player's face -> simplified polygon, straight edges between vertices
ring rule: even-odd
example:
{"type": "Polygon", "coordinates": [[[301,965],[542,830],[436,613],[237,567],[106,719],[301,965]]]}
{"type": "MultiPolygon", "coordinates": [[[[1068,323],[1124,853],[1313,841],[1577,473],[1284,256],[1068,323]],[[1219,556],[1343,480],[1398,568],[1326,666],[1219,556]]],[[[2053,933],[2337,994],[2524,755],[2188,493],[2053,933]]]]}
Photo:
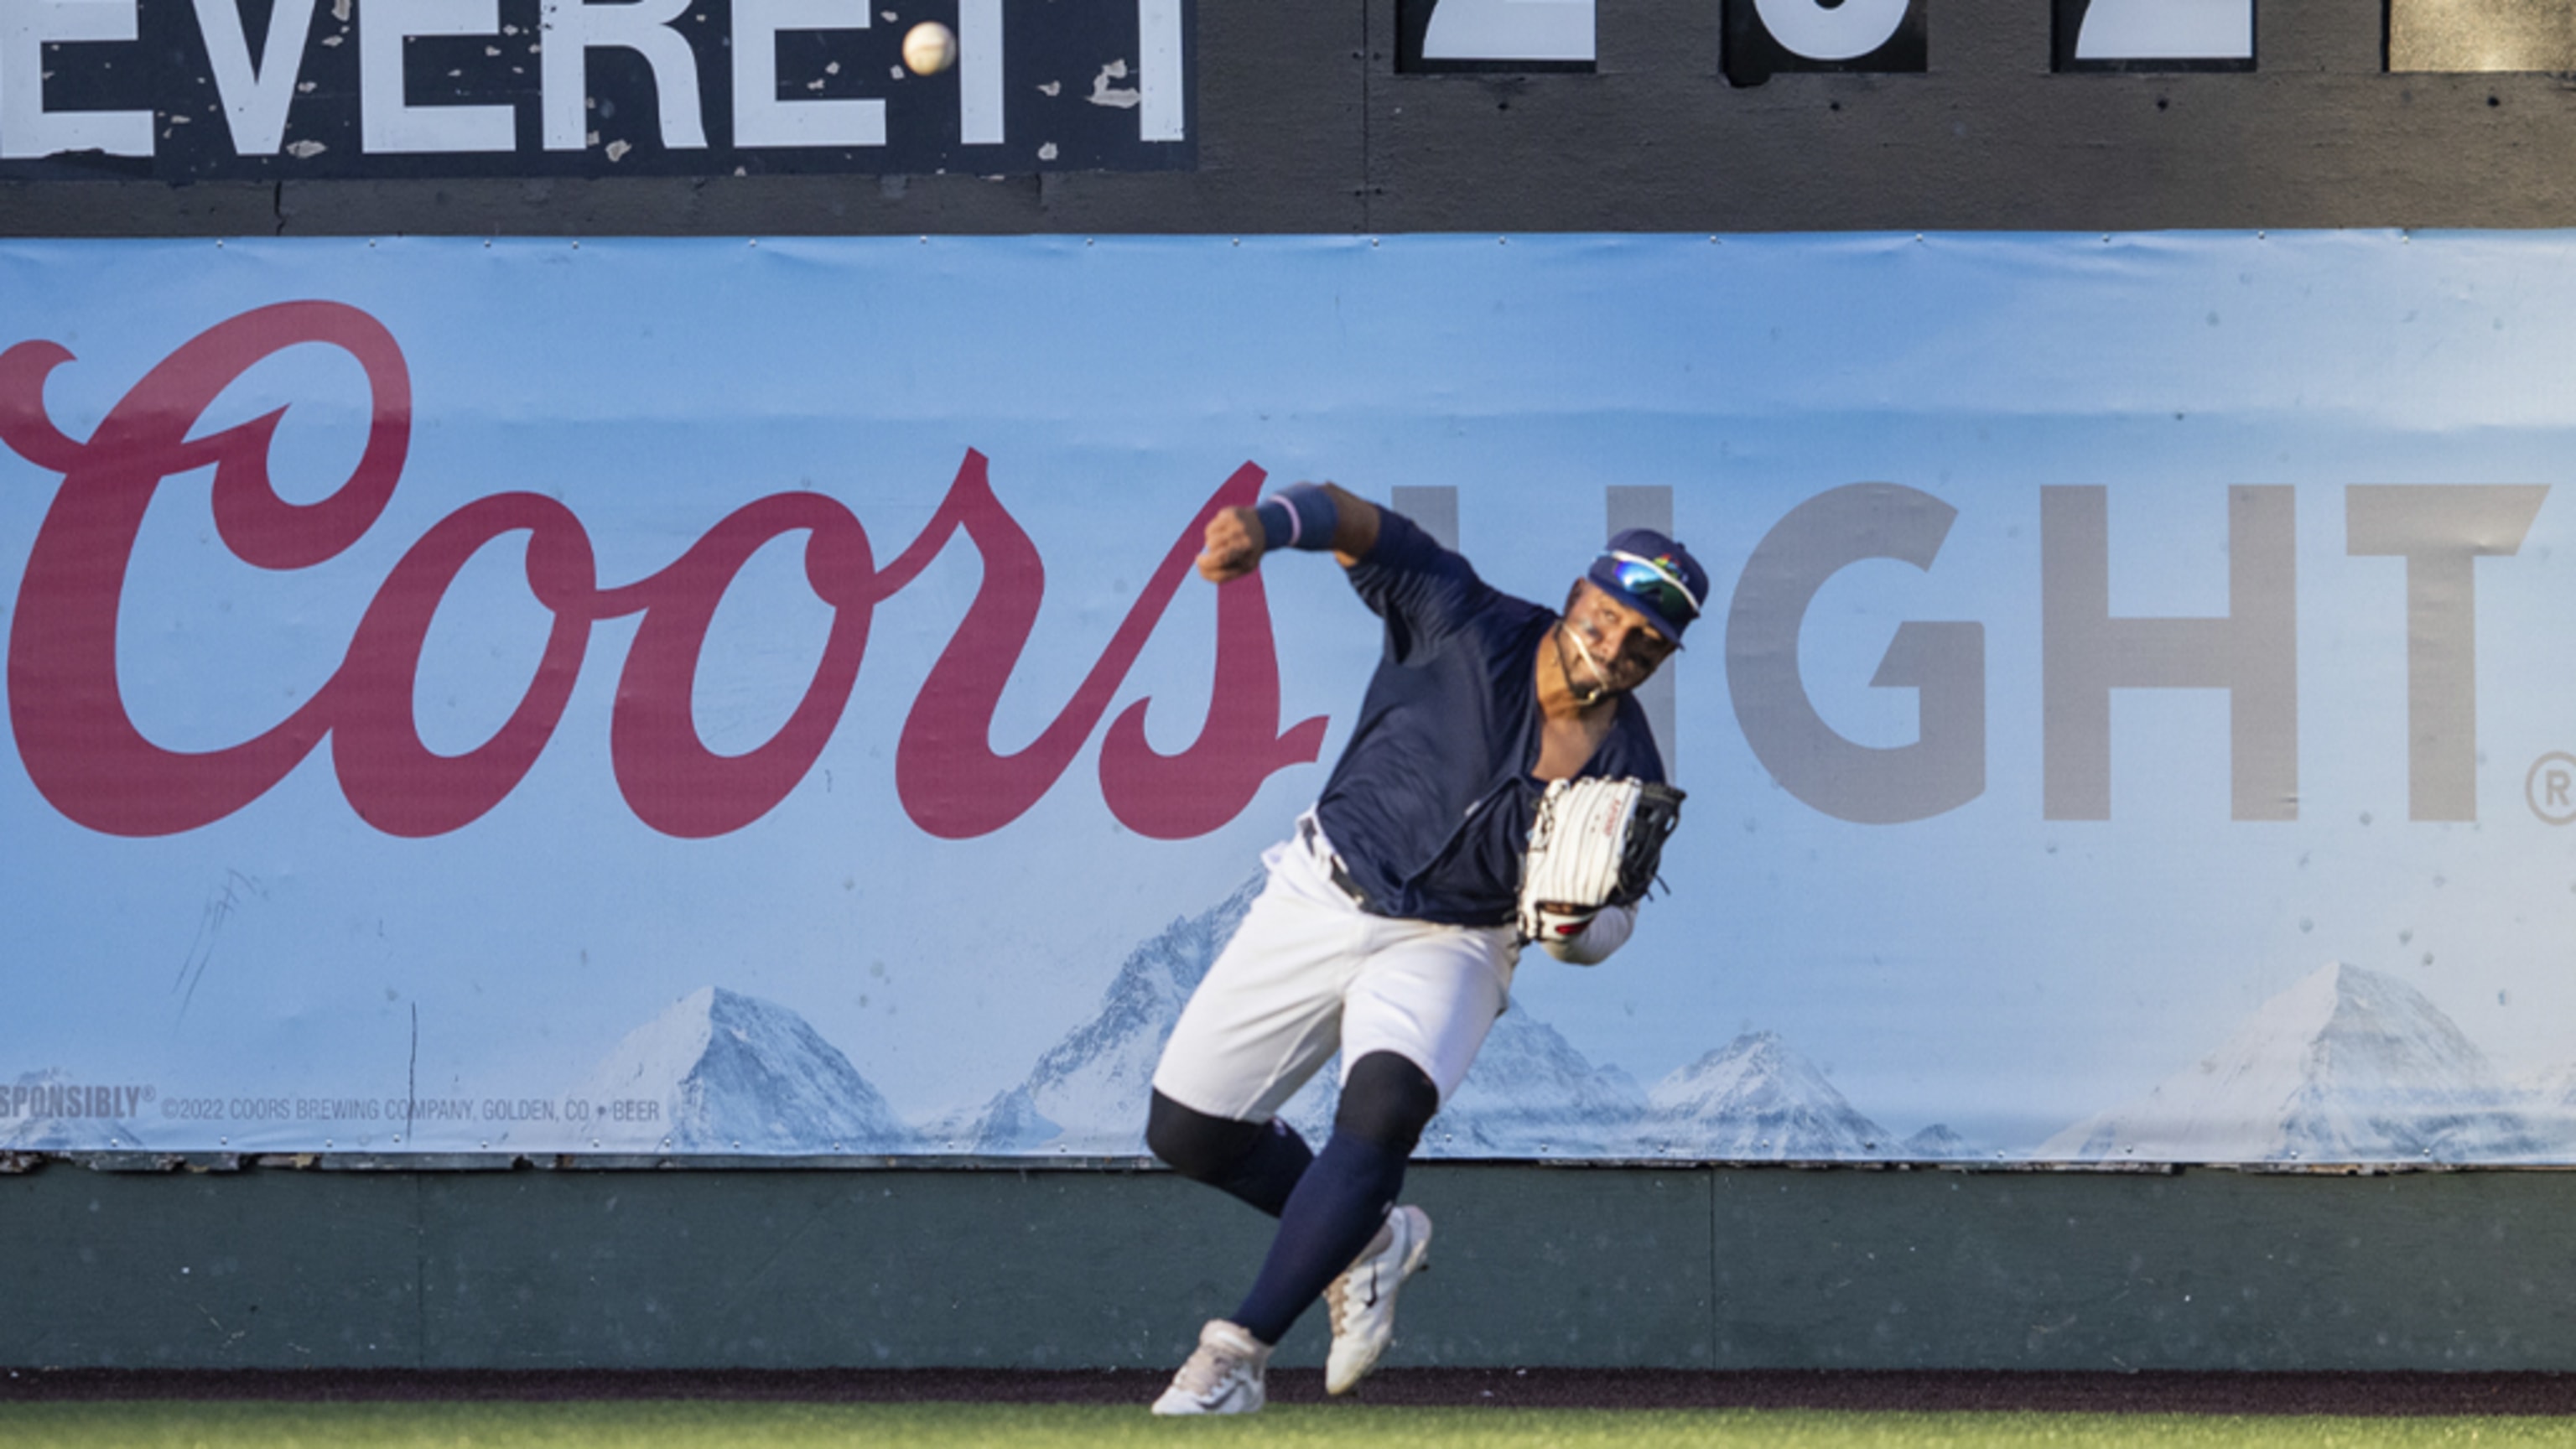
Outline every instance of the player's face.
{"type": "MultiPolygon", "coordinates": [[[[1601,670],[1601,682],[1614,691],[1632,690],[1651,676],[1677,647],[1653,628],[1642,613],[1620,602],[1587,581],[1582,581],[1571,603],[1564,624],[1601,670]]],[[[1578,662],[1577,671],[1588,674],[1591,670],[1578,662]]]]}

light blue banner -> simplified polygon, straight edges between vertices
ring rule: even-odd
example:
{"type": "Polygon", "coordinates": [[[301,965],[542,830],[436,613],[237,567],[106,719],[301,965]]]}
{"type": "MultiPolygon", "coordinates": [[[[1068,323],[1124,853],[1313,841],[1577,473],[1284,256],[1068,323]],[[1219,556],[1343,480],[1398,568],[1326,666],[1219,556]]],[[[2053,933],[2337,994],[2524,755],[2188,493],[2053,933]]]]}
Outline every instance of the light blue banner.
{"type": "Polygon", "coordinates": [[[1615,521],[1668,521],[1715,575],[1711,614],[1650,704],[1689,804],[1633,943],[1590,971],[1529,954],[1485,1056],[1424,1147],[1454,1156],[1863,1160],[2576,1162],[2575,547],[2562,480],[2576,454],[2576,239],[2564,234],[2276,234],[0,243],[0,591],[9,639],[0,870],[18,1007],[0,1021],[0,1150],[1133,1156],[1160,1037],[1347,737],[1379,631],[1328,561],[1295,555],[1221,591],[1186,570],[1207,510],[1309,477],[1414,511],[1508,591],[1554,603],[1615,521]]]}

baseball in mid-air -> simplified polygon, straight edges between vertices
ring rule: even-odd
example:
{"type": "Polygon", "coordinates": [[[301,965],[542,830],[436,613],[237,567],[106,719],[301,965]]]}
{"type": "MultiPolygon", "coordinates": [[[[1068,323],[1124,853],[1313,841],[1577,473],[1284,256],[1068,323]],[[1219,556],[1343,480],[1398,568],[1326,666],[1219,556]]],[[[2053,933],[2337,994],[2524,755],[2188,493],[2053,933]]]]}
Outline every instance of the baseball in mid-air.
{"type": "Polygon", "coordinates": [[[902,46],[902,59],[906,67],[916,75],[927,76],[945,71],[955,62],[958,52],[956,35],[945,25],[935,21],[926,21],[915,25],[905,35],[902,46]]]}

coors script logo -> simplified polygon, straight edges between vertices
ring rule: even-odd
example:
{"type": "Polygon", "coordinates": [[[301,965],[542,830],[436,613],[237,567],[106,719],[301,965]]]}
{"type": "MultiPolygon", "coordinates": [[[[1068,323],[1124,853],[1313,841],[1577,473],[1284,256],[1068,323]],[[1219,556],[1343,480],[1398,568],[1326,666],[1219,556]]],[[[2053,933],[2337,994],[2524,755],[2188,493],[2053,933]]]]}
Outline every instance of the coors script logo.
{"type": "MultiPolygon", "coordinates": [[[[55,428],[42,405],[45,378],[72,355],[54,342],[27,341],[0,355],[0,442],[64,479],[32,547],[9,640],[8,681],[14,736],[33,783],[68,819],[109,834],[158,837],[204,826],[256,801],[325,739],[350,806],[377,829],[406,838],[453,832],[489,812],[523,779],[557,728],[597,621],[641,616],[619,680],[609,735],[614,774],[626,802],[646,825],[679,837],[708,837],[743,828],[779,803],[813,766],[850,700],[875,604],[905,587],[961,530],[982,555],[983,584],[907,715],[895,761],[899,799],[921,829],[951,839],[1003,828],[1051,788],[1091,733],[1190,567],[1205,522],[1218,508],[1253,501],[1264,473],[1248,463],[1216,490],[1163,559],[1098,660],[1054,722],[1022,751],[997,756],[989,744],[995,707],[1028,641],[1043,597],[1043,567],[1031,539],[989,490],[984,456],[969,450],[939,511],[906,550],[879,568],[862,524],[839,503],[810,493],[766,496],[735,510],[659,573],[603,588],[588,534],[564,504],[531,492],[504,492],[472,501],[431,527],[394,566],[364,612],[338,670],[303,706],[258,737],[209,753],[163,750],[137,731],[119,694],[116,613],[146,508],[165,478],[212,466],[212,513],[225,546],[244,562],[274,571],[312,567],[350,548],[381,516],[403,471],[412,420],[408,370],[395,339],[375,319],[346,305],[309,301],[263,307],[218,324],[174,351],[127,392],[84,443],[55,428]],[[806,579],[834,615],[817,670],[791,717],[769,741],[739,756],[710,752],[691,719],[692,686],[711,617],[738,570],[770,539],[804,532],[806,579]],[[428,750],[411,713],[415,674],[432,616],[461,569],[487,543],[525,532],[527,586],[554,618],[535,679],[506,723],[479,747],[452,757],[428,750]],[[188,434],[217,396],[251,366],[288,347],[316,343],[341,348],[366,370],[373,426],[357,467],[325,500],[297,505],[279,497],[267,469],[281,410],[199,439],[188,434]]],[[[1239,814],[1269,773],[1317,758],[1327,722],[1318,716],[1279,732],[1279,681],[1265,598],[1257,575],[1218,593],[1213,696],[1196,742],[1168,757],[1146,743],[1141,699],[1110,724],[1099,761],[1104,801],[1125,826],[1157,839],[1204,835],[1239,814]]]]}

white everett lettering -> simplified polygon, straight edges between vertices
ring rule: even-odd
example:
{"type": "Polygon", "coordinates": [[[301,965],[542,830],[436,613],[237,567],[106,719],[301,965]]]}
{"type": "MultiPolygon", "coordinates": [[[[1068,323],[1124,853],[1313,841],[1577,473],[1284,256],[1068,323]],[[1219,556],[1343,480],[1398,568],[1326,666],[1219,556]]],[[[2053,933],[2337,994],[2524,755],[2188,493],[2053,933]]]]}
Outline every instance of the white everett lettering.
{"type": "MultiPolygon", "coordinates": [[[[411,94],[404,63],[420,38],[525,43],[504,33],[497,0],[359,0],[349,9],[357,52],[359,144],[369,155],[510,153],[519,147],[519,105],[429,103],[411,94]]],[[[612,50],[639,59],[651,77],[661,144],[672,151],[707,148],[707,97],[698,57],[674,26],[687,10],[680,0],[541,0],[536,109],[544,150],[576,150],[586,144],[586,61],[612,50]]],[[[152,109],[55,109],[47,100],[47,65],[79,64],[86,53],[50,48],[138,41],[141,0],[0,0],[0,159],[21,160],[83,152],[139,158],[155,154],[152,109]]],[[[731,57],[729,115],[734,144],[745,147],[866,148],[886,145],[885,102],[879,98],[781,97],[777,58],[782,33],[865,31],[872,13],[863,0],[733,0],[725,44],[731,57]]],[[[236,156],[280,155],[314,36],[316,0],[278,0],[256,51],[239,0],[190,0],[190,11],[205,47],[208,75],[236,156]]],[[[989,5],[981,7],[967,139],[991,144],[1003,140],[994,95],[1001,40],[989,5]]],[[[1144,0],[1140,14],[1152,19],[1168,0],[1144,0]]]]}

